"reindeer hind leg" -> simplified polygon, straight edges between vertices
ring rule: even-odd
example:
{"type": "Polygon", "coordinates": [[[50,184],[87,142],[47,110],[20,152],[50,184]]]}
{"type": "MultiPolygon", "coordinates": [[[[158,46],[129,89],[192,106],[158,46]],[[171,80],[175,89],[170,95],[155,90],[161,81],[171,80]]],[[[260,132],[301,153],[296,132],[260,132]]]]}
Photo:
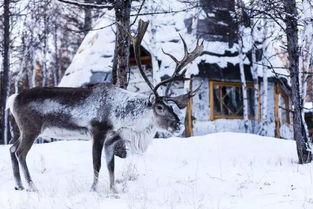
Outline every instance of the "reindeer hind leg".
{"type": "Polygon", "coordinates": [[[16,155],[17,157],[22,170],[26,181],[28,185],[28,191],[37,191],[37,189],[34,184],[31,178],[30,174],[26,161],[26,157],[30,149],[38,135],[39,134],[22,134],[21,137],[21,139],[18,147],[16,151],[16,155]]]}
{"type": "Polygon", "coordinates": [[[10,148],[10,154],[12,166],[13,172],[14,177],[16,186],[15,185],[15,190],[23,190],[24,188],[22,184],[20,173],[18,160],[16,154],[17,147],[18,147],[20,142],[18,138],[17,140],[13,141],[13,145],[10,148]]]}

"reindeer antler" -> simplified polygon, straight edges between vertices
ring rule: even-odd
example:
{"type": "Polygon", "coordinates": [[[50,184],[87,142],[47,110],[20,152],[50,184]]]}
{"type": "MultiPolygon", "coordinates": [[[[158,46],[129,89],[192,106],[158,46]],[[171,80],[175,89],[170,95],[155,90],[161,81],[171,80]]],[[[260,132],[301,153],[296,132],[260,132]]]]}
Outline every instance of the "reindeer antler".
{"type": "Polygon", "coordinates": [[[150,82],[143,69],[142,70],[142,66],[140,56],[140,48],[142,40],[149,24],[149,21],[146,22],[140,19],[139,22],[137,33],[138,34],[134,37],[129,34],[131,38],[133,46],[135,59],[138,66],[140,72],[143,78],[153,92],[155,93],[153,84],[150,82]]]}
{"type": "Polygon", "coordinates": [[[188,91],[187,94],[180,95],[175,97],[164,97],[164,100],[167,101],[171,101],[175,103],[180,109],[182,109],[186,107],[191,97],[192,98],[196,94],[199,89],[200,89],[201,85],[198,88],[192,91],[188,91]]]}
{"type": "Polygon", "coordinates": [[[200,86],[195,90],[179,96],[173,97],[168,97],[168,93],[173,81],[185,81],[190,79],[185,77],[187,69],[182,70],[184,68],[201,54],[203,50],[203,40],[199,45],[199,40],[197,40],[197,44],[195,48],[192,52],[188,52],[187,45],[183,37],[179,34],[184,46],[184,57],[180,61],[172,55],[166,52],[164,52],[162,48],[163,53],[170,57],[176,64],[176,66],[173,75],[169,78],[164,80],[159,83],[154,87],[147,77],[142,67],[140,57],[140,48],[141,42],[147,29],[149,22],[144,22],[140,18],[138,28],[137,35],[134,37],[129,34],[133,44],[135,58],[140,72],[143,78],[153,92],[157,98],[162,99],[165,101],[172,101],[181,109],[187,106],[189,99],[194,96],[197,91],[199,90],[200,86]],[[158,88],[166,84],[168,85],[165,92],[165,96],[159,96],[158,91],[157,93],[158,88]]]}
{"type": "Polygon", "coordinates": [[[191,97],[193,97],[200,88],[200,86],[195,90],[194,91],[190,91],[185,94],[179,96],[173,97],[169,97],[169,90],[171,86],[173,81],[182,80],[180,81],[192,80],[190,79],[185,77],[185,76],[187,69],[182,70],[184,68],[201,54],[203,50],[203,40],[199,45],[199,40],[197,40],[197,43],[195,48],[192,52],[188,52],[187,45],[185,41],[181,35],[179,34],[184,46],[184,56],[180,62],[177,58],[170,54],[165,52],[162,50],[164,54],[168,55],[176,64],[176,66],[173,75],[169,78],[165,80],[158,84],[155,88],[156,89],[163,85],[168,84],[166,89],[165,92],[164,100],[171,101],[175,102],[177,106],[181,109],[187,106],[188,102],[189,101],[191,97]]]}
{"type": "Polygon", "coordinates": [[[170,54],[165,52],[162,50],[164,54],[170,57],[176,64],[176,66],[173,75],[168,79],[163,81],[159,86],[164,85],[168,83],[168,85],[165,91],[165,95],[168,96],[169,90],[171,86],[173,81],[178,80],[190,80],[188,79],[183,79],[185,78],[186,68],[184,71],[183,68],[185,67],[191,62],[195,59],[202,53],[203,49],[203,40],[199,45],[199,40],[198,38],[197,43],[195,48],[192,52],[188,52],[187,45],[185,41],[181,35],[179,34],[180,37],[183,43],[184,49],[184,56],[180,62],[177,58],[170,54]],[[177,79],[174,78],[176,77],[177,79]]]}

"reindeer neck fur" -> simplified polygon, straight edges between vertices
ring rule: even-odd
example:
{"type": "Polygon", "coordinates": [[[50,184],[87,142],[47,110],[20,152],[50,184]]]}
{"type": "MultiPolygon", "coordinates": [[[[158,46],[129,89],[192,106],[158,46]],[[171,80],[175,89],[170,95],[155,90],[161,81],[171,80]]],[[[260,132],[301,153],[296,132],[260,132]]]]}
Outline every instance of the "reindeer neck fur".
{"type": "Polygon", "coordinates": [[[143,152],[145,151],[155,135],[157,130],[159,129],[157,124],[156,124],[153,111],[151,107],[148,107],[148,97],[145,95],[134,93],[120,89],[112,89],[111,95],[115,95],[114,97],[110,97],[107,101],[111,104],[113,108],[111,109],[109,118],[114,122],[114,128],[119,134],[128,144],[132,152],[143,152]]]}

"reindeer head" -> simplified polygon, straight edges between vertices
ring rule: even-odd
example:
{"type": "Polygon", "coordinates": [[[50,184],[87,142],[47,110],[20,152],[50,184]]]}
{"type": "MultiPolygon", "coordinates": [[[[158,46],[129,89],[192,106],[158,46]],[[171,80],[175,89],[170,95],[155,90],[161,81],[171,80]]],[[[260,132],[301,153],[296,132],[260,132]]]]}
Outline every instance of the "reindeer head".
{"type": "Polygon", "coordinates": [[[153,111],[154,117],[155,120],[157,124],[156,124],[159,129],[171,132],[172,133],[180,130],[180,125],[181,125],[180,121],[178,117],[171,106],[166,104],[161,100],[160,100],[153,96],[155,95],[151,95],[149,99],[149,104],[153,111]]]}
{"type": "Polygon", "coordinates": [[[173,75],[169,78],[162,81],[155,86],[150,82],[142,68],[140,57],[140,48],[141,42],[148,26],[149,22],[145,22],[140,19],[136,38],[130,35],[130,39],[132,40],[135,58],[141,74],[143,78],[153,92],[149,99],[149,103],[153,109],[155,117],[160,128],[173,132],[180,128],[180,122],[178,117],[173,110],[171,106],[165,103],[170,101],[175,103],[180,110],[186,107],[189,101],[196,93],[198,89],[190,91],[185,94],[173,97],[174,96],[169,96],[169,91],[171,86],[174,81],[186,81],[191,79],[185,77],[187,69],[183,69],[203,52],[203,41],[200,45],[198,40],[195,48],[192,52],[188,52],[187,45],[181,35],[180,36],[184,46],[184,57],[180,61],[172,55],[163,51],[163,53],[170,57],[176,64],[176,66],[173,75]],[[161,86],[166,86],[166,88],[164,96],[159,95],[158,90],[161,86]]]}

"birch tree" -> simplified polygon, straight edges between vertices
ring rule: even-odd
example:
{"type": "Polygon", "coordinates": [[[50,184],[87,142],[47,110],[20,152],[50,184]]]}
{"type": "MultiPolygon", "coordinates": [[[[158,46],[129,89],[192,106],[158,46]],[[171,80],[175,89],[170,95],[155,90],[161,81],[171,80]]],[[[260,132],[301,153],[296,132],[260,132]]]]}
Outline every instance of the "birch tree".
{"type": "MultiPolygon", "coordinates": [[[[256,127],[256,126],[258,119],[258,106],[255,104],[258,104],[259,92],[259,87],[258,70],[257,59],[256,55],[258,48],[256,44],[254,43],[256,42],[255,31],[253,30],[254,26],[252,26],[251,31],[252,42],[253,44],[251,51],[252,51],[251,54],[252,65],[251,63],[252,68],[252,72],[254,91],[254,102],[255,106],[254,111],[254,117],[255,122],[253,126],[253,132],[255,133],[257,132],[256,127]]],[[[252,25],[255,25],[254,21],[252,19],[252,25]]]]}
{"type": "Polygon", "coordinates": [[[265,56],[267,49],[267,27],[268,27],[266,19],[264,17],[263,22],[263,33],[262,52],[263,52],[262,59],[262,67],[263,79],[262,102],[263,100],[262,107],[261,134],[265,136],[267,135],[268,123],[268,99],[268,68],[266,62],[265,56]]]}
{"type": "Polygon", "coordinates": [[[243,50],[244,48],[243,38],[245,35],[244,15],[244,5],[242,1],[241,0],[237,0],[236,5],[236,18],[238,25],[238,43],[239,63],[240,75],[242,87],[241,86],[242,90],[243,110],[243,114],[245,130],[247,133],[248,129],[248,123],[249,117],[248,119],[249,113],[248,99],[247,92],[247,85],[245,76],[244,65],[244,60],[246,56],[245,55],[243,50]]]}

